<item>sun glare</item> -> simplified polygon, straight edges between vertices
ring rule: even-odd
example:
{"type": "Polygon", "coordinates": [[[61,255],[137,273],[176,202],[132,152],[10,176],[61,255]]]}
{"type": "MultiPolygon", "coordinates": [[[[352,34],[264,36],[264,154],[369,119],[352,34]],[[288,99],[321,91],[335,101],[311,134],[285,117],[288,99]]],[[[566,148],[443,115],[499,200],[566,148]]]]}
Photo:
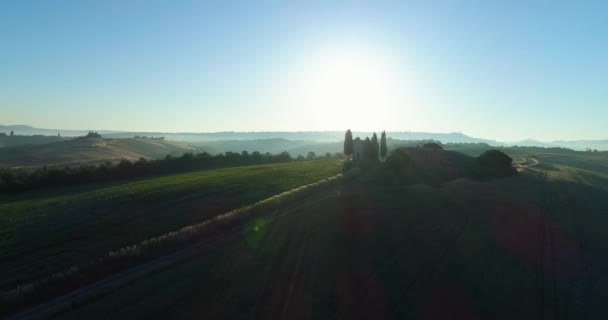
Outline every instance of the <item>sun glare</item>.
{"type": "Polygon", "coordinates": [[[381,128],[386,119],[390,116],[392,109],[398,107],[401,101],[400,96],[402,89],[398,83],[395,67],[390,65],[386,58],[359,51],[323,52],[308,59],[290,89],[289,106],[306,110],[318,130],[332,130],[340,128],[355,127],[359,130],[376,130],[381,128]]]}

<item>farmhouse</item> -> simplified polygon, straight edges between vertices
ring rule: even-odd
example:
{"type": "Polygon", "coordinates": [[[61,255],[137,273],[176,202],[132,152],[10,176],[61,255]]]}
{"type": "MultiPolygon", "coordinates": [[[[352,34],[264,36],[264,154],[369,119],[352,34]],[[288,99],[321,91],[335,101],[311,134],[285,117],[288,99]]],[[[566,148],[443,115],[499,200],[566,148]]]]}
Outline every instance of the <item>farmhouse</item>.
{"type": "MultiPolygon", "coordinates": [[[[358,137],[353,140],[353,160],[361,160],[364,158],[365,148],[366,141],[361,139],[358,137]]],[[[374,150],[379,150],[378,147],[378,142],[370,141],[368,142],[372,144],[373,151],[374,150]]]]}
{"type": "Polygon", "coordinates": [[[361,140],[358,136],[353,142],[353,160],[359,160],[363,159],[363,153],[365,149],[365,141],[361,140]]]}
{"type": "Polygon", "coordinates": [[[359,160],[362,158],[364,147],[364,141],[358,137],[353,140],[353,160],[359,160]]]}

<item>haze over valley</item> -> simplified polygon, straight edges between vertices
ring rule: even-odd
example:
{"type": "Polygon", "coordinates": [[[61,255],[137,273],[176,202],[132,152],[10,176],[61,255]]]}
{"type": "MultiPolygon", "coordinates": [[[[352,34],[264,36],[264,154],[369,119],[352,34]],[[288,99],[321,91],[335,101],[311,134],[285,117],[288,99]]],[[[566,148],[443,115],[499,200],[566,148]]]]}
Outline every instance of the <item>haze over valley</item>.
{"type": "Polygon", "coordinates": [[[0,270],[0,319],[607,319],[608,290],[608,98],[608,26],[606,1],[561,2],[551,1],[317,1],[295,2],[255,1],[8,1],[0,2],[0,270]]]}

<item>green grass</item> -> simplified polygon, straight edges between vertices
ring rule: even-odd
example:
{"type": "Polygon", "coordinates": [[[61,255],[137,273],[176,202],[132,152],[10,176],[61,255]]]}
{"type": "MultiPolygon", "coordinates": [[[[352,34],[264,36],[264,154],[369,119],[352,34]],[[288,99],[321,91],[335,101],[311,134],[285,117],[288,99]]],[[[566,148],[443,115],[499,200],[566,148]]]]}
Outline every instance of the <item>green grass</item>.
{"type": "Polygon", "coordinates": [[[0,285],[3,290],[102,256],[113,250],[145,240],[188,225],[200,222],[222,213],[251,204],[287,190],[333,176],[340,172],[341,164],[334,160],[313,161],[232,168],[147,179],[80,192],[74,192],[46,197],[39,194],[34,200],[28,201],[18,196],[14,201],[5,198],[0,206],[0,271],[3,275],[0,285]]]}
{"type": "MultiPolygon", "coordinates": [[[[104,292],[60,315],[67,319],[106,317],[146,318],[195,317],[242,319],[261,318],[451,318],[604,318],[604,303],[608,298],[608,233],[607,171],[603,168],[601,155],[580,153],[566,154],[539,153],[534,155],[541,163],[518,176],[489,182],[454,181],[437,188],[419,186],[392,188],[348,182],[336,189],[248,219],[203,254],[193,259],[121,284],[112,292],[104,292]]],[[[154,179],[152,188],[146,180],[56,198],[6,204],[29,209],[21,212],[36,212],[36,201],[58,201],[57,208],[86,207],[93,203],[106,206],[103,217],[115,223],[104,227],[105,219],[98,220],[101,238],[82,242],[89,251],[97,243],[116,242],[112,234],[119,231],[126,238],[130,231],[151,230],[159,223],[165,227],[179,219],[173,212],[186,212],[183,216],[201,218],[195,212],[200,198],[208,206],[218,199],[237,208],[243,205],[242,197],[289,183],[291,173],[298,178],[316,174],[318,180],[340,171],[336,161],[317,161],[282,165],[227,169],[154,179]],[[122,223],[111,214],[117,211],[135,218],[138,224],[122,223]],[[231,170],[243,170],[233,182],[230,176],[214,180],[213,175],[231,170]],[[129,208],[146,208],[145,217],[154,216],[153,224],[122,206],[129,208]],[[207,175],[210,183],[188,179],[192,175],[207,175]],[[242,179],[260,171],[262,177],[242,179]],[[177,177],[179,182],[165,183],[177,177]]],[[[63,259],[79,254],[76,246],[63,259]]],[[[177,223],[184,226],[188,218],[177,223]]]]}
{"type": "Polygon", "coordinates": [[[607,225],[605,193],[591,193],[579,185],[546,180],[528,174],[490,183],[459,181],[437,188],[381,188],[352,183],[336,189],[331,197],[323,197],[253,219],[243,225],[235,237],[230,237],[193,260],[150,274],[145,278],[122,284],[117,290],[76,306],[61,317],[67,319],[88,318],[92,316],[142,318],[194,318],[198,317],[239,319],[293,318],[302,317],[316,319],[357,318],[419,318],[428,319],[461,318],[500,319],[556,317],[567,318],[602,317],[604,302],[608,297],[607,278],[596,270],[607,262],[606,249],[608,235],[599,231],[607,225]],[[540,233],[540,224],[545,224],[545,234],[540,233]],[[590,294],[582,301],[582,295],[591,288],[590,294]],[[579,282],[584,290],[576,289],[579,282]]]}
{"type": "Polygon", "coordinates": [[[511,157],[514,162],[520,162],[524,158],[531,156],[531,151],[524,150],[517,148],[495,147],[488,146],[475,144],[451,144],[446,146],[446,150],[455,151],[460,152],[473,157],[477,157],[486,151],[491,150],[499,150],[505,153],[511,157]]]}
{"type": "Polygon", "coordinates": [[[334,191],[333,196],[321,198],[259,217],[243,224],[236,238],[228,238],[197,258],[120,286],[117,290],[76,306],[61,317],[67,319],[87,318],[98,314],[136,318],[200,317],[240,319],[301,317],[319,319],[352,318],[491,318],[495,319],[534,318],[604,318],[604,304],[608,297],[608,277],[605,271],[608,266],[608,199],[605,188],[606,174],[600,161],[581,153],[575,158],[553,154],[536,154],[541,164],[526,170],[520,176],[484,183],[461,180],[449,183],[439,188],[412,187],[390,189],[349,182],[334,191]]]}
{"type": "Polygon", "coordinates": [[[40,135],[30,136],[22,136],[16,135],[18,136],[0,136],[0,147],[10,147],[22,145],[27,145],[44,144],[62,141],[69,140],[70,138],[61,137],[55,136],[44,136],[40,135]]]}

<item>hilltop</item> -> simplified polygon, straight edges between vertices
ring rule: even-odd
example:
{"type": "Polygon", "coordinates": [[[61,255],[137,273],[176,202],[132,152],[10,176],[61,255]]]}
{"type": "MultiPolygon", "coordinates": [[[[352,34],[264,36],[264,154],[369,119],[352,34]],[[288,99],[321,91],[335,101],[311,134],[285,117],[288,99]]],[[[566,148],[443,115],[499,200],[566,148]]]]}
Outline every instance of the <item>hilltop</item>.
{"type": "MultiPolygon", "coordinates": [[[[169,140],[194,142],[224,140],[280,139],[295,140],[302,140],[318,142],[330,142],[342,141],[344,137],[344,131],[234,131],[212,132],[152,132],[130,131],[102,130],[95,130],[108,138],[129,138],[135,135],[143,135],[151,137],[165,137],[169,140]]],[[[440,133],[400,131],[388,132],[392,138],[406,140],[438,140],[446,143],[450,142],[457,143],[483,143],[496,144],[496,141],[471,137],[461,133],[440,133]]],[[[63,136],[79,136],[86,135],[89,130],[42,129],[24,125],[14,125],[10,126],[0,125],[0,132],[8,133],[12,131],[19,135],[56,135],[59,133],[63,136]]],[[[371,132],[359,131],[352,134],[363,136],[371,135],[371,132]]]]}

